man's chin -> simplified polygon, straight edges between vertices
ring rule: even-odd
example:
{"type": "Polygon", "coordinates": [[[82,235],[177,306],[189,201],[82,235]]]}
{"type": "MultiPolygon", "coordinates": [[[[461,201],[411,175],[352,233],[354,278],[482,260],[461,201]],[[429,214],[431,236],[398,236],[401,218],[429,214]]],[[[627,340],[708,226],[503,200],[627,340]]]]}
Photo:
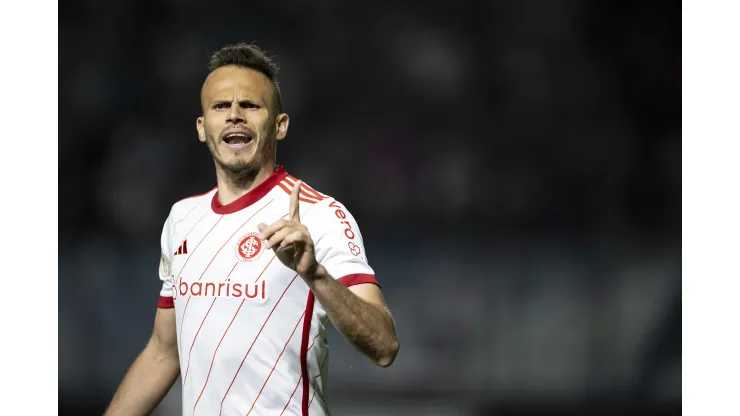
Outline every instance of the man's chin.
{"type": "Polygon", "coordinates": [[[260,169],[260,165],[257,161],[253,160],[245,160],[233,159],[227,161],[217,160],[218,165],[225,171],[230,174],[234,174],[241,177],[246,176],[250,176],[257,173],[260,169]]]}

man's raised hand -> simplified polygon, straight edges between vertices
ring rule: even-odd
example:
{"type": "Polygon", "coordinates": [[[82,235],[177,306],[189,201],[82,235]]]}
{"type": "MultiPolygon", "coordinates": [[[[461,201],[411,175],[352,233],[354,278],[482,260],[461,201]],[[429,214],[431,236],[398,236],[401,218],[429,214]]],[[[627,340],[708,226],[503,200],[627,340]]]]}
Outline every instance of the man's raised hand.
{"type": "Polygon", "coordinates": [[[262,240],[266,242],[267,249],[273,249],[281,262],[295,271],[304,278],[312,278],[316,271],[318,266],[315,256],[314,243],[307,228],[300,222],[299,201],[299,195],[302,181],[298,180],[293,188],[290,201],[289,214],[289,220],[279,220],[268,226],[263,223],[258,225],[262,240]]]}

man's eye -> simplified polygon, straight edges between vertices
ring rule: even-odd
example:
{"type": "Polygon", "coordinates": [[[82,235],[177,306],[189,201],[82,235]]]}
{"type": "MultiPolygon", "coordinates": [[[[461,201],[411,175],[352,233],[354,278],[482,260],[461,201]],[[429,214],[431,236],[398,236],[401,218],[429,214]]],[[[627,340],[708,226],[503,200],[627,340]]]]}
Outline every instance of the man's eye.
{"type": "Polygon", "coordinates": [[[228,104],[224,103],[218,103],[214,105],[214,109],[225,109],[229,107],[228,104]]]}

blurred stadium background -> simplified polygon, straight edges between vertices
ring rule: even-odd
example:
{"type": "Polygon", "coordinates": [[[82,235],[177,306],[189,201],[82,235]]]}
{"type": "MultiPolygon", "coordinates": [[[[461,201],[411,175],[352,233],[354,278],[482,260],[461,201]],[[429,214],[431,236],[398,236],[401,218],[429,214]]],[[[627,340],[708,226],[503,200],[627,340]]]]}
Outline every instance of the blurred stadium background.
{"type": "MultiPolygon", "coordinates": [[[[681,248],[680,234],[681,80],[680,1],[550,0],[419,2],[385,0],[342,2],[337,0],[218,3],[191,0],[69,1],[60,6],[60,180],[59,390],[61,414],[101,414],[125,372],[150,335],[158,292],[159,232],[172,203],[186,196],[204,192],[215,185],[212,161],[196,136],[195,119],[199,114],[199,91],[210,52],[227,43],[252,40],[272,53],[281,66],[280,81],[291,122],[288,138],[278,147],[278,162],[314,187],[343,201],[360,223],[368,252],[400,330],[401,351],[391,369],[375,368],[333,331],[328,400],[337,415],[433,415],[538,414],[556,411],[574,414],[643,414],[676,410],[681,398],[681,248]]],[[[176,386],[155,415],[179,415],[179,391],[176,386]]]]}

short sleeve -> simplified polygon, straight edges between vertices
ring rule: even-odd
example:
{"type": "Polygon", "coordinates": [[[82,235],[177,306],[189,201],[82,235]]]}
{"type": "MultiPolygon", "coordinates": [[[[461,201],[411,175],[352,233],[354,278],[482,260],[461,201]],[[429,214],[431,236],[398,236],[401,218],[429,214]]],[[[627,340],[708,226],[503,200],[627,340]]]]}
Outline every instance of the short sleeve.
{"type": "Polygon", "coordinates": [[[331,276],[348,286],[364,283],[371,283],[380,286],[373,270],[368,263],[367,256],[359,227],[354,218],[346,208],[336,200],[331,199],[328,205],[316,207],[313,214],[313,230],[309,229],[314,240],[317,260],[328,272],[331,276]]]}
{"type": "Polygon", "coordinates": [[[173,252],[170,248],[171,220],[169,216],[164,225],[161,236],[161,252],[159,270],[159,278],[162,283],[160,294],[157,306],[160,308],[174,308],[174,296],[172,269],[172,260],[173,252]]]}

